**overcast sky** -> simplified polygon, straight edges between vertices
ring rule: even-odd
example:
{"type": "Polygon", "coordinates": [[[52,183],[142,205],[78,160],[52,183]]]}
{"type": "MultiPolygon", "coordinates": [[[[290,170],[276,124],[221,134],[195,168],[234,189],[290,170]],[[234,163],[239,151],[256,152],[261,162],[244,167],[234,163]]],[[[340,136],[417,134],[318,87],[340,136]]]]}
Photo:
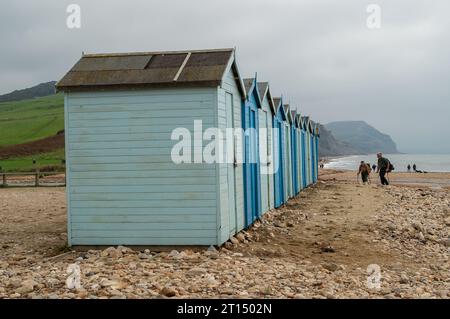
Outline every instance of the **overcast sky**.
{"type": "Polygon", "coordinates": [[[339,120],[363,120],[393,137],[402,152],[429,152],[450,153],[450,0],[419,1],[407,0],[372,1],[354,0],[300,0],[296,1],[230,0],[176,0],[129,1],[2,0],[0,12],[0,94],[46,81],[59,80],[80,57],[81,53],[171,50],[236,47],[238,62],[243,76],[248,77],[258,72],[258,80],[269,81],[274,94],[281,94],[302,112],[323,123],[339,120]],[[67,7],[71,2],[81,6],[81,29],[70,29],[66,27],[67,7]],[[381,7],[381,29],[367,28],[367,6],[374,3],[381,7]]]}

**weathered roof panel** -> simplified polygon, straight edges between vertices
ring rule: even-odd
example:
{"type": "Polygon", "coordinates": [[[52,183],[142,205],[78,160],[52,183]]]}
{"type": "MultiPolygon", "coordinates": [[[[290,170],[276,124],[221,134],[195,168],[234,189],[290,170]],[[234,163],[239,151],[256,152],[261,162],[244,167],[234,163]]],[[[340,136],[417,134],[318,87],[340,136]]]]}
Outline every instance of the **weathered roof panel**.
{"type": "Polygon", "coordinates": [[[123,70],[144,69],[152,58],[151,54],[148,56],[136,56],[114,57],[93,57],[82,59],[71,69],[72,72],[95,71],[102,71],[123,70]]]}

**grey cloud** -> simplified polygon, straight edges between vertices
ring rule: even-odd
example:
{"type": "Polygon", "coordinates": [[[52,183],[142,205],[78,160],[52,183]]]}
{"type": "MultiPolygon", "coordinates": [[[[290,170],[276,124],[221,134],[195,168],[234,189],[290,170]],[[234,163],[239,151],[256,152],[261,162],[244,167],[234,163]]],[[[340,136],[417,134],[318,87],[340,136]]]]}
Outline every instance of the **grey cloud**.
{"type": "Polygon", "coordinates": [[[450,81],[450,22],[446,16],[450,10],[450,4],[447,0],[426,1],[422,0],[372,1],[348,0],[267,1],[249,0],[244,1],[180,0],[131,1],[43,0],[39,1],[3,0],[0,15],[0,37],[2,44],[0,55],[0,93],[59,78],[68,70],[83,52],[139,51],[236,46],[241,71],[246,77],[257,72],[259,79],[270,81],[274,94],[281,94],[302,112],[324,123],[336,120],[364,120],[392,136],[398,143],[401,150],[411,152],[450,152],[450,127],[447,123],[450,116],[450,96],[448,88],[450,81]],[[374,1],[382,7],[382,29],[370,31],[366,26],[366,6],[374,1]],[[82,9],[82,29],[70,30],[65,27],[66,8],[69,3],[78,3],[82,9]]]}

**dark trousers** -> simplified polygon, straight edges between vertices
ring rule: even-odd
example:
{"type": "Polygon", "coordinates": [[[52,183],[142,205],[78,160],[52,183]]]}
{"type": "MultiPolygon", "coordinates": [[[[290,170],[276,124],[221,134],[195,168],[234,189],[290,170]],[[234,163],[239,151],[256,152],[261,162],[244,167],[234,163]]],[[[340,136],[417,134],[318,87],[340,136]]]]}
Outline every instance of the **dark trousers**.
{"type": "Polygon", "coordinates": [[[384,185],[389,185],[389,181],[387,180],[385,174],[386,176],[386,171],[384,170],[382,170],[379,172],[381,184],[384,185]]]}

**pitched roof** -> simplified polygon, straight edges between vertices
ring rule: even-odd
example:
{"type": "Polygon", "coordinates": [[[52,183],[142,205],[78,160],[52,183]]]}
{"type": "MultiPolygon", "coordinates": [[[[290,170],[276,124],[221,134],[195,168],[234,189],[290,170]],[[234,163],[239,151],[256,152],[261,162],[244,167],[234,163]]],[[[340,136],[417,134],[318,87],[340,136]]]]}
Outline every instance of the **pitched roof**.
{"type": "Polygon", "coordinates": [[[297,126],[296,115],[297,115],[297,111],[296,110],[292,110],[290,111],[291,113],[292,121],[295,126],[297,126]]]}
{"type": "Polygon", "coordinates": [[[285,104],[283,105],[284,111],[286,115],[287,120],[288,120],[292,123],[293,120],[291,111],[290,110],[290,106],[289,104],[285,104]]]}
{"type": "Polygon", "coordinates": [[[254,78],[245,78],[244,80],[243,78],[244,85],[247,95],[250,93],[251,92],[249,92],[253,84],[254,80],[254,78]]]}
{"type": "Polygon", "coordinates": [[[75,89],[94,87],[127,86],[178,86],[182,85],[191,86],[213,86],[220,85],[222,78],[231,59],[234,55],[234,49],[216,49],[212,50],[172,51],[107,54],[85,54],[56,85],[58,90],[75,89]]]}
{"type": "Polygon", "coordinates": [[[281,98],[279,97],[275,97],[274,96],[273,101],[276,109],[278,107],[281,102],[281,98]]]}
{"type": "Polygon", "coordinates": [[[261,99],[263,99],[267,91],[268,87],[268,82],[258,82],[257,84],[259,93],[261,97],[261,99]]]}
{"type": "Polygon", "coordinates": [[[302,121],[302,117],[299,111],[296,115],[296,119],[297,125],[300,129],[303,127],[302,121]]]}

